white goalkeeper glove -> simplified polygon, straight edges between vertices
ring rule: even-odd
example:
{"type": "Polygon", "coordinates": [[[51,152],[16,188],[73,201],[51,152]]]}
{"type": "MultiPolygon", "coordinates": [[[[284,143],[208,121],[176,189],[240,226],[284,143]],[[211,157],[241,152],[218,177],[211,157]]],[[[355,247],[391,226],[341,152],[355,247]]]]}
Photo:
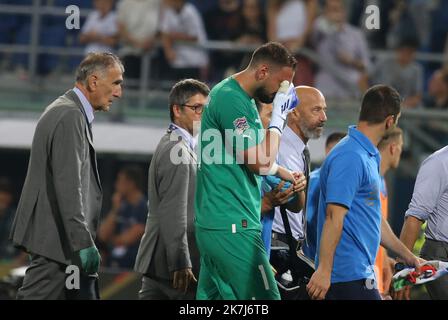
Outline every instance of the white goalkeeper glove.
{"type": "Polygon", "coordinates": [[[285,80],[281,84],[279,89],[275,96],[273,103],[273,108],[271,121],[268,128],[270,130],[274,130],[281,135],[284,127],[287,115],[289,113],[297,106],[299,102],[294,85],[285,80]]]}

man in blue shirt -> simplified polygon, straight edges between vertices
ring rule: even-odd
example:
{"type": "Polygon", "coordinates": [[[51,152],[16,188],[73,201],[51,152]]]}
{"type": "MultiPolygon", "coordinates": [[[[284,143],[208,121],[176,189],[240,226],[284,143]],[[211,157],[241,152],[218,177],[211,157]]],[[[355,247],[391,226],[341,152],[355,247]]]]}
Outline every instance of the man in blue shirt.
{"type": "MultiPolygon", "coordinates": [[[[311,172],[308,187],[307,207],[306,222],[307,220],[306,240],[302,247],[304,255],[314,261],[315,260],[317,236],[317,212],[319,203],[320,191],[320,167],[311,172]]],[[[325,153],[327,156],[332,149],[340,140],[347,135],[343,132],[334,132],[327,137],[325,145],[325,153]]]]}
{"type": "Polygon", "coordinates": [[[381,218],[380,199],[379,195],[380,179],[379,169],[380,157],[377,146],[381,139],[395,127],[400,116],[401,98],[397,91],[389,86],[378,85],[368,89],[363,98],[357,126],[350,126],[348,136],[341,140],[325,160],[321,169],[320,185],[321,189],[318,214],[316,270],[307,286],[308,293],[312,299],[359,299],[380,300],[381,298],[374,282],[374,263],[380,243],[386,248],[394,252],[408,265],[419,266],[420,260],[394,235],[387,222],[381,218]]]}

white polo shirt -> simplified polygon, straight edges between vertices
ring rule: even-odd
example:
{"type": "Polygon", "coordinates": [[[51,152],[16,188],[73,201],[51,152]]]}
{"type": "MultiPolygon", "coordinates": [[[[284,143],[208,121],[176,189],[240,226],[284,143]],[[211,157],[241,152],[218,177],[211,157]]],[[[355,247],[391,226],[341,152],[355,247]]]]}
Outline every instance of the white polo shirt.
{"type": "MultiPolygon", "coordinates": [[[[116,35],[118,31],[117,24],[117,17],[114,11],[109,12],[105,17],[101,17],[99,11],[94,11],[89,14],[85,23],[82,29],[82,33],[96,32],[97,33],[104,36],[112,36],[116,35]]],[[[84,50],[87,55],[90,52],[113,52],[113,48],[104,44],[100,43],[89,43],[84,50]]]]}
{"type": "MultiPolygon", "coordinates": [[[[160,30],[164,33],[177,32],[187,34],[197,38],[197,43],[204,43],[206,40],[206,33],[204,28],[202,19],[197,9],[191,3],[186,3],[179,13],[170,8],[167,8],[163,11],[160,30]]],[[[173,64],[173,67],[178,68],[201,67],[208,65],[208,57],[204,49],[196,48],[178,43],[174,43],[173,45],[176,53],[176,58],[173,64]]]]}

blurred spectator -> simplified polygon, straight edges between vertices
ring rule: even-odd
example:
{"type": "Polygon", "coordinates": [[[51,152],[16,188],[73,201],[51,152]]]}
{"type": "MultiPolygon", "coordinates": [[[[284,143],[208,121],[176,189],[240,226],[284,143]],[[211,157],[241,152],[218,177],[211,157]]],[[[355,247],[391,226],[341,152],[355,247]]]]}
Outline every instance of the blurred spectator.
{"type": "MultiPolygon", "coordinates": [[[[208,37],[211,40],[228,41],[235,41],[243,35],[244,17],[245,14],[241,12],[240,0],[218,0],[218,7],[205,15],[204,18],[205,25],[208,37]]],[[[224,51],[212,51],[210,55],[210,78],[211,82],[218,82],[228,75],[234,73],[234,70],[239,67],[242,57],[243,56],[239,53],[224,51]]]]}
{"type": "MultiPolygon", "coordinates": [[[[267,5],[267,23],[268,40],[280,42],[286,46],[291,52],[295,53],[305,45],[312,30],[317,10],[318,4],[317,0],[268,0],[267,5]]],[[[311,62],[303,56],[296,54],[297,64],[296,72],[293,81],[295,85],[307,85],[312,86],[314,83],[314,77],[311,62]]]]}
{"type": "Polygon", "coordinates": [[[294,52],[301,48],[305,44],[307,37],[311,31],[314,20],[317,7],[317,1],[311,0],[268,0],[267,4],[268,12],[267,16],[268,20],[268,39],[271,41],[278,41],[285,45],[290,51],[294,52]]]}
{"type": "Polygon", "coordinates": [[[417,26],[415,20],[410,11],[409,6],[409,1],[401,0],[395,0],[395,5],[393,9],[388,12],[389,16],[390,29],[389,29],[387,37],[387,44],[388,48],[393,48],[397,47],[402,39],[407,39],[414,38],[418,43],[420,40],[417,26]]]}
{"type": "Polygon", "coordinates": [[[444,69],[439,69],[435,71],[431,77],[428,88],[428,95],[425,99],[424,106],[428,108],[432,108],[442,110],[448,110],[448,68],[442,68],[444,69]]]}
{"type": "Polygon", "coordinates": [[[0,177],[0,261],[11,262],[15,265],[23,265],[26,260],[24,256],[18,249],[14,248],[13,244],[9,239],[10,231],[13,221],[16,209],[14,205],[14,194],[12,186],[10,182],[7,178],[0,177]]]}
{"type": "Polygon", "coordinates": [[[423,89],[423,69],[421,65],[415,61],[415,54],[419,44],[413,39],[403,39],[395,50],[395,56],[379,61],[372,71],[371,76],[374,84],[385,84],[394,87],[404,99],[403,106],[413,108],[421,105],[423,89]]]}
{"type": "Polygon", "coordinates": [[[160,4],[161,0],[120,0],[117,6],[117,15],[119,35],[121,46],[119,53],[125,66],[127,78],[135,79],[140,77],[142,54],[151,50],[155,44],[158,24],[158,19],[160,15],[160,4]]]}
{"type": "Polygon", "coordinates": [[[165,58],[170,66],[170,71],[163,73],[169,76],[170,81],[185,78],[193,78],[197,79],[201,78],[201,68],[205,68],[208,64],[208,57],[204,49],[192,47],[191,44],[203,44],[206,40],[206,35],[201,16],[195,7],[184,0],[166,0],[166,6],[162,14],[161,27],[160,27],[165,58]]]}
{"type": "Polygon", "coordinates": [[[242,30],[241,34],[237,40],[238,42],[247,44],[260,45],[267,41],[266,24],[266,19],[262,8],[259,0],[243,0],[242,11],[243,18],[242,25],[242,30]]]}
{"type": "Polygon", "coordinates": [[[86,44],[85,53],[94,52],[113,52],[113,48],[117,42],[118,30],[116,18],[116,14],[113,10],[114,0],[93,0],[95,10],[90,13],[82,29],[79,40],[81,44],[86,44]]]}
{"type": "Polygon", "coordinates": [[[143,172],[140,167],[128,166],[119,171],[115,185],[115,192],[112,198],[112,208],[100,226],[98,234],[98,239],[102,245],[106,245],[111,251],[107,253],[106,264],[108,266],[131,269],[133,267],[137,253],[140,240],[144,232],[147,212],[147,199],[142,192],[143,184],[143,172]]]}
{"type": "MultiPolygon", "coordinates": [[[[243,18],[243,24],[241,34],[237,41],[242,44],[255,45],[260,45],[267,42],[266,19],[263,8],[261,7],[260,0],[243,0],[242,10],[243,18]]],[[[248,53],[243,56],[239,69],[245,69],[249,63],[252,55],[248,53]]]]}
{"type": "Polygon", "coordinates": [[[324,15],[315,22],[313,33],[313,38],[316,42],[317,52],[321,63],[321,67],[316,77],[316,87],[321,90],[326,97],[344,99],[352,98],[358,96],[367,89],[368,85],[367,71],[370,67],[370,61],[369,50],[364,36],[360,29],[348,24],[344,4],[342,0],[327,0],[324,11],[324,15]]]}

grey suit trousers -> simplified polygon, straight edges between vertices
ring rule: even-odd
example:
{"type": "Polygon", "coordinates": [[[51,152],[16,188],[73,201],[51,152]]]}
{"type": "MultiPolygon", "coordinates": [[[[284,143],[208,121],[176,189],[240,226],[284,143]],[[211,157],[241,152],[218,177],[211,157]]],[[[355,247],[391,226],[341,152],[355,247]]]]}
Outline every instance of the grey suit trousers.
{"type": "MultiPolygon", "coordinates": [[[[427,238],[421,250],[420,257],[426,260],[438,260],[448,262],[448,243],[432,240],[427,238]]],[[[434,281],[427,283],[426,286],[428,292],[432,300],[448,300],[448,275],[446,275],[434,281]]]]}
{"type": "Polygon", "coordinates": [[[46,258],[38,255],[32,255],[31,263],[27,270],[22,286],[18,291],[17,296],[18,300],[99,300],[98,277],[93,277],[80,273],[79,289],[72,289],[70,290],[66,288],[66,279],[67,275],[65,272],[67,266],[58,262],[46,258]]]}
{"type": "Polygon", "coordinates": [[[142,287],[139,293],[139,299],[142,300],[194,300],[196,292],[196,284],[193,289],[191,286],[188,290],[186,294],[178,290],[173,288],[170,281],[164,280],[157,280],[150,278],[146,276],[143,276],[142,281],[142,287]]]}

